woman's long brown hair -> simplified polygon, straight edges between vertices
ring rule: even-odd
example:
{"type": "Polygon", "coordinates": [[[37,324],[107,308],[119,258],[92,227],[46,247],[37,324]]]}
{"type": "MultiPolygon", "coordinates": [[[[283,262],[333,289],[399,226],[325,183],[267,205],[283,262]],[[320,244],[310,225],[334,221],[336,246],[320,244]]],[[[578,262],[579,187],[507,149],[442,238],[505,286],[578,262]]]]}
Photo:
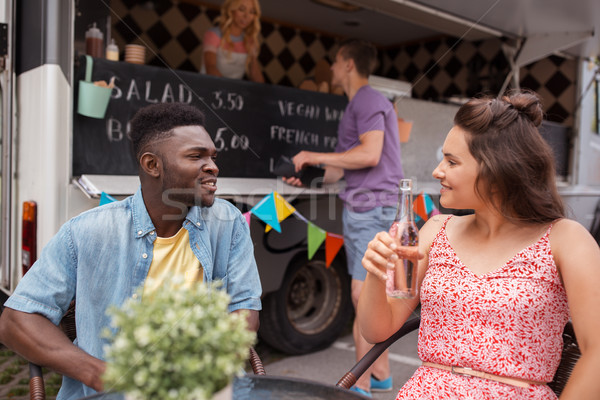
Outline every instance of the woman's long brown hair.
{"type": "Polygon", "coordinates": [[[515,91],[501,98],[479,98],[470,100],[459,109],[454,120],[455,125],[466,131],[469,150],[479,164],[479,172],[476,181],[476,191],[481,198],[490,200],[503,216],[516,222],[537,223],[547,223],[565,217],[564,205],[556,187],[553,151],[540,134],[538,128],[543,120],[543,110],[539,99],[535,93],[526,91],[515,91]]]}

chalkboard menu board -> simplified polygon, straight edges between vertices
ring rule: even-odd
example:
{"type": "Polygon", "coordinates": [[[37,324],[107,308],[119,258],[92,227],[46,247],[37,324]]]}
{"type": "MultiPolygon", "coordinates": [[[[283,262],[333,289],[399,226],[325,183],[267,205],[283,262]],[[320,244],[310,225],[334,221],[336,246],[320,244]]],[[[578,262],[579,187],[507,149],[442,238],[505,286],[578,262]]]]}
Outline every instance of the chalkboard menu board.
{"type": "MultiPolygon", "coordinates": [[[[128,123],[138,109],[153,103],[164,102],[179,102],[190,103],[204,112],[206,119],[206,127],[220,153],[218,165],[221,177],[240,177],[273,178],[272,167],[280,155],[294,156],[300,150],[324,151],[329,152],[334,151],[337,140],[337,128],[347,102],[345,97],[279,86],[207,76],[200,74],[93,58],[92,81],[102,80],[109,81],[114,75],[115,84],[104,120],[82,116],[77,113],[77,89],[75,95],[73,126],[73,175],[92,174],[125,175],[137,175],[137,168],[127,136],[128,123]]],[[[86,58],[81,57],[75,72],[75,90],[84,76],[86,58]]]]}

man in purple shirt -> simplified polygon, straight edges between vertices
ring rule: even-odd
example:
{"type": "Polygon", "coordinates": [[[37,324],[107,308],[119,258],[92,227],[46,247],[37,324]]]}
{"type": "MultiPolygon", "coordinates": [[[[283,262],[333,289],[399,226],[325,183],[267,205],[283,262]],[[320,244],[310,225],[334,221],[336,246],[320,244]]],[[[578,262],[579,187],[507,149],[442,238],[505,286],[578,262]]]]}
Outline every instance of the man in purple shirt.
{"type": "MultiPolygon", "coordinates": [[[[361,40],[351,39],[341,44],[332,67],[332,85],[341,85],[349,101],[338,129],[338,142],[335,153],[300,152],[293,159],[297,172],[306,166],[323,164],[325,168],[324,183],[333,183],[345,177],[347,187],[338,194],[345,204],[343,218],[344,240],[349,272],[352,276],[352,298],[355,309],[366,274],[361,262],[368,243],[378,231],[387,231],[392,224],[396,209],[399,179],[403,179],[397,118],[393,105],[388,99],[368,85],[368,77],[374,70],[377,60],[376,49],[370,44],[361,40]]],[[[363,394],[370,395],[370,390],[388,391],[392,389],[387,351],[359,380],[353,389],[363,394]]],[[[357,360],[361,358],[371,347],[361,335],[355,322],[353,329],[357,360]]],[[[301,186],[299,179],[293,177],[284,180],[289,184],[301,186]]]]}

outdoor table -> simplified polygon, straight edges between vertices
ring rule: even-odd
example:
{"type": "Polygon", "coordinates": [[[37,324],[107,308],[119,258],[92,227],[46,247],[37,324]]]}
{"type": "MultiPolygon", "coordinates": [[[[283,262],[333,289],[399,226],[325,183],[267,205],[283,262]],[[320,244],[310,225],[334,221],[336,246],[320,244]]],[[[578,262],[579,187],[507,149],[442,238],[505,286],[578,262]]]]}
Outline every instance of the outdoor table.
{"type": "MultiPolygon", "coordinates": [[[[289,400],[294,399],[312,400],[325,399],[329,400],[356,399],[368,399],[364,395],[335,386],[298,378],[278,376],[271,376],[247,375],[247,376],[236,378],[233,383],[233,394],[232,398],[236,400],[289,400]]],[[[120,393],[98,393],[98,394],[80,399],[81,400],[123,400],[126,398],[120,393]]]]}

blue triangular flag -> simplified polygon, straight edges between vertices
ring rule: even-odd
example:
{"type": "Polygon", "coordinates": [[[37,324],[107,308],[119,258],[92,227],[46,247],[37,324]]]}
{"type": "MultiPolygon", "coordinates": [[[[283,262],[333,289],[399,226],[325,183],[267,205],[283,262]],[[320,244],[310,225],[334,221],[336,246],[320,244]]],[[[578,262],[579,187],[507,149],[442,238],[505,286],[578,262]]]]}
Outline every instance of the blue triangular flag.
{"type": "Polygon", "coordinates": [[[440,214],[440,212],[436,207],[432,199],[429,195],[425,195],[425,200],[427,212],[428,217],[432,217],[436,215],[440,214]]]}
{"type": "Polygon", "coordinates": [[[117,201],[115,198],[104,192],[101,192],[100,200],[99,205],[101,206],[113,202],[117,201]]]}
{"type": "Polygon", "coordinates": [[[425,201],[425,205],[426,211],[428,215],[435,209],[435,206],[432,199],[431,198],[428,194],[423,194],[425,201]]]}
{"type": "Polygon", "coordinates": [[[274,193],[270,193],[272,194],[266,196],[257,204],[250,210],[251,213],[260,219],[264,222],[269,225],[278,232],[281,233],[280,225],[278,220],[274,196],[274,193]]]}

